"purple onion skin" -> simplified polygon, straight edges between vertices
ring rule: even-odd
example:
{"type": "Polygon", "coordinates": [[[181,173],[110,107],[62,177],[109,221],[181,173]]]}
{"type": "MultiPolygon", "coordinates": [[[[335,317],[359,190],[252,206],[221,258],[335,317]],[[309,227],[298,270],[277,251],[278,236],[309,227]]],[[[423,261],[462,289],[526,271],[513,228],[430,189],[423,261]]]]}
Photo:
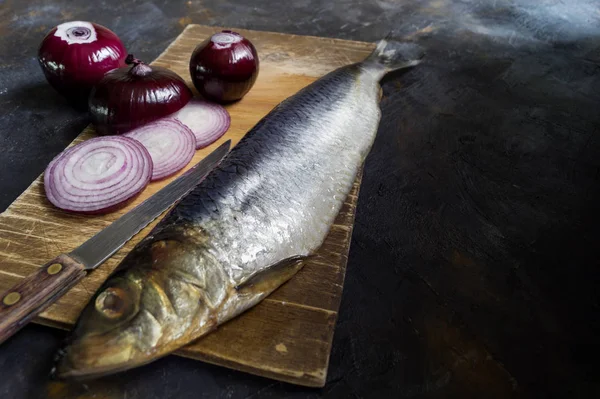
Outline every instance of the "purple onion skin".
{"type": "Polygon", "coordinates": [[[73,35],[84,38],[91,33],[86,25],[91,24],[95,31],[96,40],[89,43],[70,43],[55,35],[60,25],[54,28],[45,36],[38,50],[38,61],[48,82],[55,89],[79,108],[85,108],[87,104],[87,99],[92,88],[108,71],[124,66],[127,53],[125,48],[118,36],[107,28],[98,24],[86,22],[84,26],[70,28],[73,35]]]}
{"type": "Polygon", "coordinates": [[[142,64],[121,68],[108,72],[93,89],[89,97],[88,108],[97,133],[103,135],[113,135],[125,133],[133,129],[171,114],[185,106],[193,96],[192,92],[180,76],[174,72],[165,68],[154,66],[142,64]],[[142,73],[137,73],[141,67],[142,73]]]}
{"type": "Polygon", "coordinates": [[[253,86],[259,73],[259,58],[255,47],[249,40],[234,32],[225,30],[204,41],[196,47],[191,57],[189,66],[191,78],[198,92],[206,99],[221,103],[229,103],[239,100],[246,95],[253,86]],[[226,43],[218,43],[218,37],[224,33],[237,37],[238,42],[226,43]]]}

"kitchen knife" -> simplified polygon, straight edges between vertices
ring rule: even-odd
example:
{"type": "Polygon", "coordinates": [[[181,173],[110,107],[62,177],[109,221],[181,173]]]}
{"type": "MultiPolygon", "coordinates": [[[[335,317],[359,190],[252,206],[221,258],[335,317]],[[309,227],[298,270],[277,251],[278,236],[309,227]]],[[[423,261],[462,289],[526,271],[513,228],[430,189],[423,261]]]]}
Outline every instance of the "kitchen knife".
{"type": "Polygon", "coordinates": [[[220,163],[230,149],[231,141],[230,139],[185,173],[75,249],[68,254],[62,254],[41,267],[39,271],[29,276],[0,296],[0,344],[10,337],[82,279],[88,272],[102,264],[136,234],[151,222],[170,206],[187,194],[204,179],[209,172],[220,163]]]}

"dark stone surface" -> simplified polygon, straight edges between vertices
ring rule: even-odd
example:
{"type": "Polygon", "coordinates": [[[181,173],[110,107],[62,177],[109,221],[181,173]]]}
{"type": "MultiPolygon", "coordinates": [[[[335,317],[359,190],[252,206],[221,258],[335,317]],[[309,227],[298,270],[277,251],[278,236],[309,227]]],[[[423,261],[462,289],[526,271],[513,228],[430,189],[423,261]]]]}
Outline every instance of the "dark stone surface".
{"type": "Polygon", "coordinates": [[[597,339],[600,329],[598,260],[600,151],[600,8],[596,0],[462,1],[436,0],[318,1],[157,1],[113,0],[93,2],[57,0],[21,2],[6,0],[0,3],[0,107],[0,208],[4,209],[87,124],[86,116],[73,110],[46,84],[34,56],[45,31],[64,20],[92,20],[116,30],[132,53],[149,60],[157,56],[188,22],[374,41],[391,31],[395,36],[431,26],[436,29],[421,42],[428,48],[427,63],[407,73],[388,77],[384,83],[383,116],[377,141],[366,164],[342,305],[336,332],[327,386],[321,390],[296,387],[172,356],[138,369],[85,384],[49,384],[47,375],[55,348],[66,333],[32,324],[0,347],[0,397],[228,398],[325,397],[420,398],[599,397],[600,387],[594,366],[600,352],[597,339]]]}

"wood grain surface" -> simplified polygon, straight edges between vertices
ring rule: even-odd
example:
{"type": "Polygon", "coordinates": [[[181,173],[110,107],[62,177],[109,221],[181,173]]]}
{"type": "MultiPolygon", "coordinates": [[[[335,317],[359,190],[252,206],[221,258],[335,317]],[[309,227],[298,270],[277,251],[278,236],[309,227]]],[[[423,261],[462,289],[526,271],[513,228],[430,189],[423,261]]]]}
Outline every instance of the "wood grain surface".
{"type": "Polygon", "coordinates": [[[1,344],[35,318],[45,309],[85,277],[87,273],[83,264],[67,254],[61,254],[38,269],[38,271],[20,280],[18,284],[12,287],[6,292],[2,294],[2,302],[0,302],[0,344],[1,344]]]}
{"type": "MultiPolygon", "coordinates": [[[[317,257],[306,264],[301,272],[257,306],[236,319],[220,327],[217,331],[177,352],[180,355],[280,380],[308,386],[324,386],[335,324],[340,302],[360,180],[358,175],[355,184],[317,257]]],[[[251,40],[257,48],[261,61],[259,77],[254,87],[242,101],[227,107],[232,119],[231,127],[227,134],[208,148],[197,151],[194,158],[181,174],[229,138],[234,146],[255,123],[281,101],[324,74],[340,66],[362,60],[374,47],[369,43],[245,30],[236,30],[251,40]]],[[[66,254],[178,176],[163,181],[151,183],[137,199],[124,209],[105,216],[81,216],[69,214],[56,209],[46,200],[41,176],[0,215],[0,291],[4,291],[36,271],[49,260],[61,253],[66,254]]],[[[109,260],[89,275],[37,318],[35,322],[66,329],[71,328],[89,299],[133,246],[150,231],[157,221],[143,230],[109,260]]],[[[182,76],[192,88],[188,70],[189,57],[195,46],[221,28],[196,25],[189,25],[183,32],[153,63],[173,70],[182,76]]],[[[73,144],[92,137],[95,131],[89,126],[74,140],[73,144]]]]}

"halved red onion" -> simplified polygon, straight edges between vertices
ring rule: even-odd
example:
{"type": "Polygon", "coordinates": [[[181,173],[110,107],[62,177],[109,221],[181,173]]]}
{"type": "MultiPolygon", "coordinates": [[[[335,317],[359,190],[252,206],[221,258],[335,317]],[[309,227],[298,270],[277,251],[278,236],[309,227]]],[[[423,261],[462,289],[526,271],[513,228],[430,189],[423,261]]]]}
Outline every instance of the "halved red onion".
{"type": "Polygon", "coordinates": [[[230,128],[230,116],[226,109],[220,105],[200,100],[193,99],[184,107],[172,116],[190,128],[196,138],[196,149],[200,149],[208,146],[220,138],[230,128]]]}
{"type": "Polygon", "coordinates": [[[150,66],[129,55],[125,61],[133,66],[116,69],[107,73],[91,91],[88,103],[90,115],[98,133],[103,135],[122,134],[146,124],[170,115],[183,108],[194,95],[181,77],[171,70],[157,66],[150,66]]]}
{"type": "Polygon", "coordinates": [[[106,213],[122,207],[129,202],[146,187],[152,175],[153,164],[150,154],[142,144],[133,139],[125,137],[98,137],[87,140],[64,151],[52,160],[44,172],[44,186],[48,200],[58,208],[72,212],[91,214],[97,214],[106,213]]]}
{"type": "Polygon", "coordinates": [[[165,118],[140,127],[125,134],[126,137],[132,138],[144,145],[152,157],[153,165],[152,181],[163,179],[174,174],[188,164],[192,158],[195,152],[195,146],[196,140],[194,135],[190,129],[179,121],[171,118],[165,118]]]}

